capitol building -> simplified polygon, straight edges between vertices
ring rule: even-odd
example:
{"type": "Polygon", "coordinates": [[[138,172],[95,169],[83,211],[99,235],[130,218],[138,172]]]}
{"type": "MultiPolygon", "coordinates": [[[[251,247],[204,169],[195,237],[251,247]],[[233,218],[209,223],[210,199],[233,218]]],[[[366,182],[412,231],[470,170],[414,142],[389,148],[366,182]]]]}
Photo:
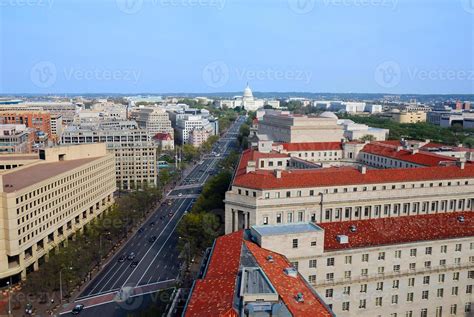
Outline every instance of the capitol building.
{"type": "Polygon", "coordinates": [[[264,107],[266,105],[272,106],[274,108],[279,108],[279,100],[263,99],[258,99],[254,97],[251,89],[248,84],[244,90],[243,96],[236,96],[232,99],[222,100],[217,100],[216,105],[220,108],[226,107],[232,109],[237,107],[241,107],[248,111],[255,111],[260,108],[264,107]]]}

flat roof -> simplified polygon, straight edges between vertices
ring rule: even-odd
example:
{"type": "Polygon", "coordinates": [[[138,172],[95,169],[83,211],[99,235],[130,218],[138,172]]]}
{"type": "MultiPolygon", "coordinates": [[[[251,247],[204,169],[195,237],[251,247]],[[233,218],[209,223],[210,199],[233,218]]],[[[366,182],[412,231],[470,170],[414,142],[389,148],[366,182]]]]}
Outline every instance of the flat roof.
{"type": "Polygon", "coordinates": [[[3,185],[2,191],[8,193],[14,192],[16,191],[40,182],[52,177],[56,176],[101,158],[102,157],[96,157],[92,158],[89,158],[65,161],[46,163],[42,163],[36,164],[19,169],[13,169],[9,172],[2,175],[3,185]]]}
{"type": "Polygon", "coordinates": [[[38,154],[31,155],[27,154],[22,155],[14,154],[4,154],[0,155],[0,162],[3,161],[15,161],[34,160],[39,159],[38,154]]]}
{"type": "Polygon", "coordinates": [[[276,225],[269,225],[253,226],[252,228],[258,233],[263,236],[280,235],[300,233],[311,232],[317,232],[322,230],[320,227],[312,223],[302,222],[300,223],[296,223],[276,225]]]}

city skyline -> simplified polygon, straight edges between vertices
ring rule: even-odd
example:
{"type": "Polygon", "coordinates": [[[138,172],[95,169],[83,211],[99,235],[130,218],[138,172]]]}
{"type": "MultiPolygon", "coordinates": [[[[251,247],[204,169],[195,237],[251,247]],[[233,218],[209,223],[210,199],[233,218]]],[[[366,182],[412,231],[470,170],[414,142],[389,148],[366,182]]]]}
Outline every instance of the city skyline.
{"type": "Polygon", "coordinates": [[[208,93],[241,91],[248,81],[254,91],[285,92],[374,93],[399,94],[472,94],[474,90],[472,48],[472,26],[474,10],[468,1],[437,1],[428,5],[423,1],[412,2],[401,0],[368,1],[290,0],[252,2],[248,1],[210,0],[206,1],[124,0],[80,3],[76,1],[9,1],[2,3],[2,33],[0,94],[121,93],[208,93]]]}

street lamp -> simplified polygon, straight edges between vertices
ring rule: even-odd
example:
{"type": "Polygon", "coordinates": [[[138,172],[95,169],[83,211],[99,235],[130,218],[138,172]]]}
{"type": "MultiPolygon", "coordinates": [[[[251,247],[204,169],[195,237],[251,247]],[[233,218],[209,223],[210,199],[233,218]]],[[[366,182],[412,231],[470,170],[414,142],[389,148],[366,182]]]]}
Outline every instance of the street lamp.
{"type": "Polygon", "coordinates": [[[11,289],[11,285],[9,281],[6,282],[8,289],[8,316],[12,315],[11,314],[11,295],[10,297],[11,289]]]}
{"type": "MultiPolygon", "coordinates": [[[[62,270],[61,268],[59,272],[60,292],[60,304],[62,304],[63,295],[62,282],[62,272],[64,269],[63,267],[62,270]]],[[[70,270],[74,269],[71,267],[66,268],[70,270]]]]}

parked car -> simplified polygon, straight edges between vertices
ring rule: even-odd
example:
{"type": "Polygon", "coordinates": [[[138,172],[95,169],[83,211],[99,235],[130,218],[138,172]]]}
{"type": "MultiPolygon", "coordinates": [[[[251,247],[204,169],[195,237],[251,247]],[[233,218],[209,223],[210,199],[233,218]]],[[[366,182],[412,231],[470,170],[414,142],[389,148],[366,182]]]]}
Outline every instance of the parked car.
{"type": "Polygon", "coordinates": [[[78,314],[84,309],[84,305],[82,304],[76,304],[72,310],[71,312],[73,315],[77,315],[78,314]]]}
{"type": "Polygon", "coordinates": [[[139,261],[137,260],[133,261],[132,261],[130,265],[130,267],[135,268],[139,263],[139,261]]]}
{"type": "Polygon", "coordinates": [[[132,252],[128,255],[127,259],[131,261],[131,260],[135,259],[136,256],[134,252],[132,252]]]}

